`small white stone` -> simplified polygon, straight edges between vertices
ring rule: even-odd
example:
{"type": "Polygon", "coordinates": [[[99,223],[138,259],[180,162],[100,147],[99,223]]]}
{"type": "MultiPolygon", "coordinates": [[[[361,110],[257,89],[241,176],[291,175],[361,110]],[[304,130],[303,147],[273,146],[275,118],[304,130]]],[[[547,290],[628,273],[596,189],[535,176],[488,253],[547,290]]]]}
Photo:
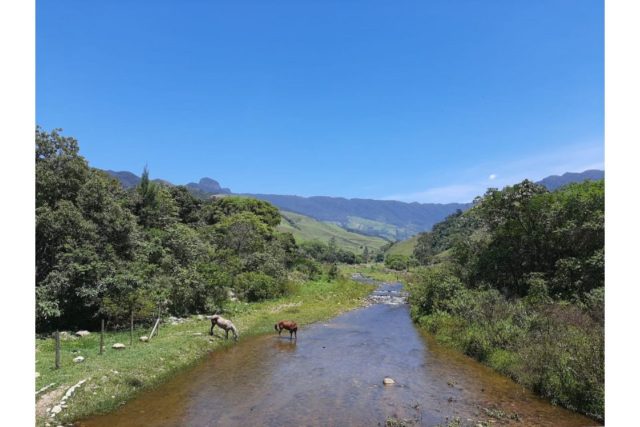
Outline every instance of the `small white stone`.
{"type": "Polygon", "coordinates": [[[124,344],[120,343],[116,343],[112,345],[112,348],[115,349],[124,349],[127,347],[124,344]]]}
{"type": "Polygon", "coordinates": [[[142,336],[138,339],[142,342],[148,342],[149,338],[148,336],[142,336]]]}
{"type": "Polygon", "coordinates": [[[78,356],[72,360],[74,361],[72,362],[77,363],[81,363],[86,359],[82,356],[78,356]]]}
{"type": "Polygon", "coordinates": [[[86,330],[80,330],[75,333],[76,336],[83,337],[90,335],[90,332],[86,330]]]}
{"type": "Polygon", "coordinates": [[[386,385],[392,385],[396,383],[393,379],[389,377],[385,377],[383,381],[383,384],[386,385]]]}
{"type": "Polygon", "coordinates": [[[51,413],[54,415],[60,413],[62,411],[62,407],[60,405],[56,405],[51,409],[51,413]]]}

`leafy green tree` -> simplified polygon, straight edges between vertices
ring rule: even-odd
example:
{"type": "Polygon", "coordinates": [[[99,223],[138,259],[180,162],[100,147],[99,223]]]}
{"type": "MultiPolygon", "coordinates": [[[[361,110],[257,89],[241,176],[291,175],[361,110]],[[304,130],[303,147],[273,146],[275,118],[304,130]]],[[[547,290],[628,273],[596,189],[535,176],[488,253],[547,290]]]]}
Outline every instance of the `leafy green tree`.
{"type": "Polygon", "coordinates": [[[69,137],[63,137],[60,133],[62,129],[55,129],[49,133],[45,132],[38,125],[35,136],[36,142],[36,207],[47,205],[53,208],[61,200],[74,200],[89,174],[88,164],[84,158],[79,155],[79,147],[76,139],[69,137]]]}
{"type": "Polygon", "coordinates": [[[142,174],[140,183],[136,188],[134,196],[133,208],[139,220],[139,223],[145,228],[164,228],[174,223],[178,220],[179,209],[169,190],[165,186],[156,184],[149,179],[149,173],[147,167],[145,167],[142,174]]]}
{"type": "Polygon", "coordinates": [[[167,188],[176,205],[178,210],[178,216],[181,222],[185,224],[196,224],[200,219],[200,211],[204,202],[193,196],[185,186],[175,186],[167,188]]]}
{"type": "Polygon", "coordinates": [[[235,196],[218,197],[205,206],[202,213],[203,218],[206,223],[212,225],[218,224],[226,218],[237,214],[246,213],[252,213],[271,229],[280,224],[281,218],[280,214],[277,208],[267,202],[250,198],[235,196]]]}

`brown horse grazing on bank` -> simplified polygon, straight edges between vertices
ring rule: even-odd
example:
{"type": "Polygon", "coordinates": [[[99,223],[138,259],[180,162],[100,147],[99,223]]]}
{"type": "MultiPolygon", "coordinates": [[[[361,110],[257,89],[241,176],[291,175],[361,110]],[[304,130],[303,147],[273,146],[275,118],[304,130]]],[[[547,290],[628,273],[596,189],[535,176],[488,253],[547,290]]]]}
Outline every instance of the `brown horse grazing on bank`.
{"type": "Polygon", "coordinates": [[[276,331],[278,331],[279,335],[280,336],[283,329],[287,329],[290,333],[290,338],[291,340],[295,334],[296,340],[297,338],[297,325],[294,321],[283,320],[274,325],[276,331]]]}
{"type": "Polygon", "coordinates": [[[229,331],[230,330],[233,332],[234,340],[238,341],[238,334],[237,329],[229,319],[225,319],[218,315],[211,316],[211,324],[210,335],[214,335],[213,329],[216,325],[225,330],[226,335],[226,339],[228,339],[229,331]]]}

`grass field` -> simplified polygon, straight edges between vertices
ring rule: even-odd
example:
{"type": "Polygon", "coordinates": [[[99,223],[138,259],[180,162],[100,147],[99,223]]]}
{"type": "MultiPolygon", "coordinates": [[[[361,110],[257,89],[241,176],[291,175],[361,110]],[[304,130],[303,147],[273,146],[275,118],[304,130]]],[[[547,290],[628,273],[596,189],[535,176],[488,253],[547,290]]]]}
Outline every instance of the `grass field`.
{"type": "Polygon", "coordinates": [[[413,256],[413,251],[417,243],[418,236],[417,235],[405,240],[397,242],[392,245],[386,250],[385,255],[396,255],[394,254],[409,256],[413,256]]]}
{"type": "MultiPolygon", "coordinates": [[[[157,337],[147,343],[139,342],[139,336],[148,335],[149,329],[135,330],[133,346],[129,346],[129,332],[114,332],[105,334],[105,350],[103,355],[99,355],[99,332],[82,338],[70,337],[61,341],[61,366],[59,370],[54,369],[54,339],[36,339],[36,391],[52,383],[51,387],[37,396],[36,405],[36,425],[43,426],[47,421],[55,425],[72,422],[92,414],[111,411],[143,390],[158,385],[179,371],[195,363],[210,351],[223,346],[232,345],[232,340],[224,341],[218,329],[216,339],[208,336],[210,321],[200,320],[195,316],[178,325],[163,324],[157,337]],[[81,380],[87,380],[67,402],[67,407],[53,419],[47,416],[46,409],[58,404],[66,390],[81,380]],[[117,342],[123,343],[128,347],[123,350],[113,350],[112,345],[117,342]],[[77,356],[84,356],[85,362],[77,364],[72,360],[77,356]]],[[[241,340],[248,336],[272,332],[274,322],[284,317],[293,319],[302,326],[332,317],[361,305],[363,299],[374,288],[344,278],[332,282],[324,281],[309,282],[302,285],[290,296],[261,303],[232,303],[224,315],[232,320],[239,330],[241,340]]]]}
{"type": "Polygon", "coordinates": [[[362,253],[366,245],[371,250],[377,250],[389,242],[381,237],[369,236],[348,231],[337,225],[319,221],[307,216],[295,213],[285,211],[281,211],[283,219],[278,229],[284,232],[291,232],[294,236],[297,242],[301,242],[313,240],[317,240],[328,243],[331,238],[334,237],[339,248],[345,249],[355,253],[362,253]]]}

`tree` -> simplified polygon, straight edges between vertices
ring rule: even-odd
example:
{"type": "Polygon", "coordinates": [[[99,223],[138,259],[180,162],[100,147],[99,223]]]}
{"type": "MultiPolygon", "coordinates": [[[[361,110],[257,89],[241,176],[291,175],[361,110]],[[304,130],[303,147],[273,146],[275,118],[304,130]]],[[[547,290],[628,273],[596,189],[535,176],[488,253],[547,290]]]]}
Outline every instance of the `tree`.
{"type": "Polygon", "coordinates": [[[219,223],[225,218],[236,214],[245,213],[252,213],[269,228],[273,228],[280,224],[281,218],[280,214],[277,208],[267,202],[251,198],[235,196],[227,196],[214,199],[212,202],[205,206],[202,215],[204,220],[207,224],[214,225],[219,223]]]}
{"type": "Polygon", "coordinates": [[[178,207],[171,194],[165,187],[150,181],[148,169],[145,165],[140,182],[136,189],[133,207],[141,225],[145,228],[163,228],[176,222],[178,217],[178,207]]]}
{"type": "Polygon", "coordinates": [[[36,142],[36,207],[47,205],[53,208],[61,200],[75,200],[77,194],[89,175],[89,169],[87,161],[79,155],[78,141],[70,137],[63,137],[60,133],[63,129],[55,129],[49,133],[45,132],[38,125],[35,136],[36,142]]]}
{"type": "Polygon", "coordinates": [[[425,265],[429,264],[432,260],[434,254],[433,245],[433,234],[426,232],[428,233],[421,233],[417,239],[416,245],[413,251],[413,254],[420,264],[425,265]]]}

